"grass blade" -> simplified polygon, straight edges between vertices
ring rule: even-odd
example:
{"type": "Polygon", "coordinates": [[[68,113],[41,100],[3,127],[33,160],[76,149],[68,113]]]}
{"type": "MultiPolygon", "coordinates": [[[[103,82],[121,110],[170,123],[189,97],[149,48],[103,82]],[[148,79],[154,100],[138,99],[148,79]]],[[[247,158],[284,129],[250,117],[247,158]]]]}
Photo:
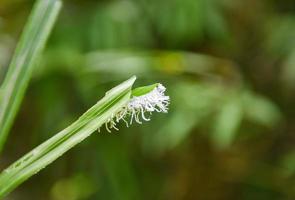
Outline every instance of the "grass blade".
{"type": "Polygon", "coordinates": [[[82,141],[95,131],[117,112],[130,100],[131,94],[131,88],[136,78],[133,77],[126,81],[106,93],[105,97],[87,111],[75,122],[65,129],[55,135],[28,153],[2,172],[0,176],[0,198],[2,198],[27,179],[38,172],[63,154],[77,144],[82,141]]]}
{"type": "Polygon", "coordinates": [[[10,127],[11,127],[23,97],[32,73],[33,68],[38,56],[41,52],[44,46],[53,26],[61,7],[61,0],[38,0],[35,5],[18,44],[2,86],[0,90],[1,91],[0,102],[0,151],[1,151],[6,140],[10,127]]]}

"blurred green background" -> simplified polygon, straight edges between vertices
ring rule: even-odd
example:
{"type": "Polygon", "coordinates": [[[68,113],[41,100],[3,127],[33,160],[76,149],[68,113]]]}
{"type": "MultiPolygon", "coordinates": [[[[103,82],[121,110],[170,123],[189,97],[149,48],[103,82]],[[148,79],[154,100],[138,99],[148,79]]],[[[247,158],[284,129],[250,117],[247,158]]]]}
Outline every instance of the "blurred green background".
{"type": "MultiPolygon", "coordinates": [[[[6,198],[10,200],[85,200],[107,199],[112,200],[167,200],[291,200],[295,198],[295,2],[291,0],[249,0],[245,1],[229,0],[65,0],[63,8],[46,48],[35,70],[23,103],[0,161],[0,168],[4,168],[25,153],[67,126],[103,96],[104,92],[134,74],[138,77],[137,86],[159,82],[165,85],[171,98],[170,114],[154,114],[151,121],[140,125],[136,124],[128,128],[120,123],[120,131],[96,133],[60,158],[40,173],[29,180],[6,198]]],[[[17,41],[34,2],[33,0],[0,0],[0,81],[2,81],[17,41]]]]}

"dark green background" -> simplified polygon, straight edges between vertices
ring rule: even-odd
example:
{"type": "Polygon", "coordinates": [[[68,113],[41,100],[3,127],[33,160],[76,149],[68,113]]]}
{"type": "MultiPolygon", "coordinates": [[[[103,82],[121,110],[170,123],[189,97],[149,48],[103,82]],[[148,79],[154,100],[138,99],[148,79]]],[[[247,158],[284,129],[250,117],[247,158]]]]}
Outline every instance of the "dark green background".
{"type": "MultiPolygon", "coordinates": [[[[67,126],[103,96],[104,92],[134,74],[138,77],[137,86],[160,82],[168,88],[167,92],[171,99],[170,114],[154,114],[151,121],[142,125],[136,124],[127,129],[122,122],[119,132],[109,133],[103,129],[100,133],[95,133],[14,191],[7,199],[14,200],[94,200],[98,199],[117,200],[137,200],[141,199],[170,200],[295,200],[295,12],[295,2],[290,0],[104,0],[66,0],[45,51],[36,68],[7,144],[0,160],[1,170],[31,149],[67,126]]],[[[0,80],[2,80],[12,55],[14,48],[34,2],[30,0],[0,0],[0,80]]]]}

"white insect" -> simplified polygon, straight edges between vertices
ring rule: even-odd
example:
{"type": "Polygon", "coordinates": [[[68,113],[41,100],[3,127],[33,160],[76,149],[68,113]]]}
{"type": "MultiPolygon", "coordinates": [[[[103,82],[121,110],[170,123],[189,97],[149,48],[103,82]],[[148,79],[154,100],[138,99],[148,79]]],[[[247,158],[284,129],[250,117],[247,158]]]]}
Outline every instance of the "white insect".
{"type": "Polygon", "coordinates": [[[146,94],[141,96],[134,96],[121,110],[111,117],[109,118],[105,124],[106,130],[111,133],[110,129],[114,128],[115,130],[119,130],[116,126],[116,124],[122,120],[125,122],[127,127],[132,124],[133,121],[138,122],[136,123],[142,124],[141,120],[139,119],[141,118],[146,121],[150,121],[150,118],[145,115],[146,112],[150,114],[151,115],[154,111],[158,112],[167,113],[168,111],[168,106],[170,102],[170,98],[164,94],[166,90],[166,88],[161,84],[157,84],[157,85],[153,90],[146,94]],[[129,122],[127,120],[128,118],[129,122]]]}

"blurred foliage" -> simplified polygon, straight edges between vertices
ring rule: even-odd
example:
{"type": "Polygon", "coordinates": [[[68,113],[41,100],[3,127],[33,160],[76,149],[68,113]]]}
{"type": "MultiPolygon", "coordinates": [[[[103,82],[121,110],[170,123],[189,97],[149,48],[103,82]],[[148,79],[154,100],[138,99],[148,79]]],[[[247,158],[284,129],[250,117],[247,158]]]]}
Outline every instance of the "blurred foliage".
{"type": "MultiPolygon", "coordinates": [[[[67,125],[101,97],[107,89],[134,74],[138,75],[139,85],[145,85],[155,82],[160,82],[167,86],[171,101],[170,113],[166,115],[153,115],[151,122],[127,128],[121,123],[120,132],[95,134],[14,192],[6,199],[49,199],[53,200],[70,199],[183,199],[226,200],[230,199],[263,200],[295,199],[295,124],[294,120],[295,114],[295,3],[291,0],[276,1],[272,0],[254,1],[214,0],[66,0],[62,12],[38,67],[33,74],[33,78],[0,163],[2,168],[67,125]]],[[[21,30],[34,0],[0,0],[0,80],[2,80],[21,30]]]]}

